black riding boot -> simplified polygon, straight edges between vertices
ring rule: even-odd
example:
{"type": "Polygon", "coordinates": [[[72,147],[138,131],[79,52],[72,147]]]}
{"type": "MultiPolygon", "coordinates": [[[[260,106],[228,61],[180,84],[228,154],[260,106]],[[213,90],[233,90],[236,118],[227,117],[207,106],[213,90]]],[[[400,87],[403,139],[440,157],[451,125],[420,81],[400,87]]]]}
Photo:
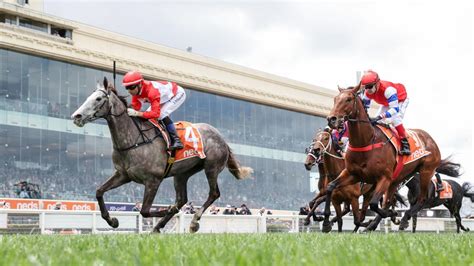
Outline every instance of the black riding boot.
{"type": "Polygon", "coordinates": [[[172,121],[169,117],[166,117],[161,120],[165,123],[165,124],[170,137],[171,144],[169,149],[172,151],[175,150],[183,149],[185,147],[184,146],[179,138],[177,134],[176,129],[173,122],[172,121]]]}
{"type": "Polygon", "coordinates": [[[437,173],[435,174],[437,181],[437,187],[436,192],[439,192],[444,190],[443,184],[440,176],[439,173],[437,173]]]}
{"type": "Polygon", "coordinates": [[[400,150],[400,154],[403,155],[409,155],[411,154],[410,149],[409,143],[407,139],[408,138],[402,138],[401,140],[401,144],[402,146],[400,150]]]}

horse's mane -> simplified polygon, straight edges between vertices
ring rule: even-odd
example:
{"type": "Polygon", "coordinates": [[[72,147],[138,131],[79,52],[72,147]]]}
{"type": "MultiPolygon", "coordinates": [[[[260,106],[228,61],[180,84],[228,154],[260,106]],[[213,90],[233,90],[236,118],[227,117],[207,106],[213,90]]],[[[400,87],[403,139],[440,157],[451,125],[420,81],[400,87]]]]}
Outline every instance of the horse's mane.
{"type": "Polygon", "coordinates": [[[126,107],[128,106],[127,99],[126,101],[127,96],[119,95],[116,89],[111,82],[110,84],[105,76],[102,84],[104,88],[113,92],[120,100],[125,106],[126,107]]]}
{"type": "Polygon", "coordinates": [[[113,86],[112,84],[109,84],[108,89],[110,89],[119,99],[127,108],[128,104],[126,98],[129,96],[119,95],[117,91],[113,86]]]}

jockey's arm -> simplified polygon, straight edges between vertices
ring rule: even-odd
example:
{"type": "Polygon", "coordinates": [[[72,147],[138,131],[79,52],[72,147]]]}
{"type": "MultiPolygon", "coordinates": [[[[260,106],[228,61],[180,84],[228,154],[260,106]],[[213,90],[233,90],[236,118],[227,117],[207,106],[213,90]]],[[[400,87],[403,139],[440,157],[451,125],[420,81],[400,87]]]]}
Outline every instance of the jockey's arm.
{"type": "Polygon", "coordinates": [[[142,105],[140,101],[139,101],[137,96],[132,96],[131,105],[131,106],[134,110],[138,111],[140,110],[142,105]]]}
{"type": "Polygon", "coordinates": [[[365,92],[363,93],[362,93],[360,97],[361,97],[364,107],[366,110],[369,109],[371,103],[371,99],[370,99],[366,96],[365,92]]]}
{"type": "Polygon", "coordinates": [[[160,106],[160,96],[156,90],[152,90],[149,94],[148,100],[150,101],[151,106],[150,111],[147,111],[143,112],[141,116],[146,119],[158,119],[160,116],[161,111],[160,106]]]}
{"type": "Polygon", "coordinates": [[[389,118],[399,112],[399,105],[397,91],[394,87],[388,87],[385,91],[384,95],[387,100],[389,107],[389,108],[385,113],[381,114],[380,115],[384,118],[389,118]]]}

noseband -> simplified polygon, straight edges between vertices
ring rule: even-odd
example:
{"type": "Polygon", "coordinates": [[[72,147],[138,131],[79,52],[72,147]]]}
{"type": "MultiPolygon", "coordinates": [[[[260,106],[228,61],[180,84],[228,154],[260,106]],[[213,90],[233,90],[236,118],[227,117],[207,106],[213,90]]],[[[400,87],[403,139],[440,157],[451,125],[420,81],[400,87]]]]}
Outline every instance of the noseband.
{"type": "Polygon", "coordinates": [[[112,105],[110,105],[108,112],[103,116],[98,116],[96,115],[102,108],[105,104],[106,102],[110,102],[110,94],[105,91],[105,89],[99,89],[98,91],[102,92],[107,99],[107,100],[102,103],[102,104],[98,109],[93,115],[93,117],[98,118],[105,118],[105,119],[109,116],[111,116],[118,117],[122,115],[126,112],[127,108],[125,108],[123,112],[117,115],[112,113],[112,105]]]}
{"type": "Polygon", "coordinates": [[[307,155],[312,157],[316,160],[315,161],[312,165],[316,164],[317,163],[319,164],[323,162],[323,158],[322,155],[326,154],[334,158],[344,160],[344,158],[340,156],[335,155],[329,152],[331,150],[333,141],[331,133],[327,132],[322,132],[319,134],[328,134],[329,136],[329,140],[326,146],[319,140],[313,141],[307,149],[307,155]],[[320,154],[319,158],[317,158],[315,152],[314,148],[314,144],[320,144],[323,148],[321,153],[320,154]]]}

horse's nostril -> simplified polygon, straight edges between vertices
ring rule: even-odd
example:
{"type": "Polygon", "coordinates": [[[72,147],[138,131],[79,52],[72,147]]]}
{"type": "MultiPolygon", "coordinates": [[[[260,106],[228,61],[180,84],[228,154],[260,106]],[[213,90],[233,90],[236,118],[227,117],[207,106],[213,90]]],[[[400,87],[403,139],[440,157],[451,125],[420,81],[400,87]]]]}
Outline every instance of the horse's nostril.
{"type": "Polygon", "coordinates": [[[82,115],[80,114],[76,114],[74,117],[74,119],[78,119],[82,118],[82,115]]]}
{"type": "Polygon", "coordinates": [[[337,118],[334,116],[330,117],[327,117],[327,120],[329,124],[334,124],[336,122],[337,118]]]}

